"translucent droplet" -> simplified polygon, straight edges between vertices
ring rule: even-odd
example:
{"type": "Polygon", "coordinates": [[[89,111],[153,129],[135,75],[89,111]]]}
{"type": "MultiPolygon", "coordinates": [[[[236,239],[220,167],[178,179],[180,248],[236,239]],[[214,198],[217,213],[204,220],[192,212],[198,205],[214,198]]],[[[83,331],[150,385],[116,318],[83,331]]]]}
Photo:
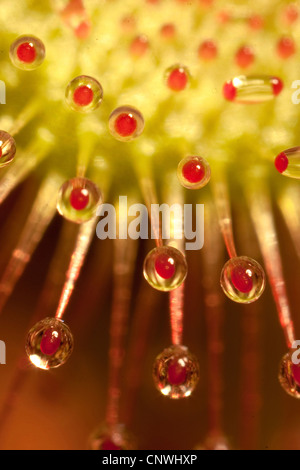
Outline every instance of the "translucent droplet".
{"type": "Polygon", "coordinates": [[[141,56],[145,55],[149,48],[149,41],[146,35],[140,35],[133,39],[133,40],[130,46],[130,51],[131,55],[138,58],[139,57],[143,57],[141,56]]]}
{"type": "Polygon", "coordinates": [[[16,153],[16,145],[14,140],[12,136],[8,133],[4,131],[0,131],[0,168],[5,166],[9,164],[14,158],[16,153]]]}
{"type": "Polygon", "coordinates": [[[280,153],[275,159],[274,163],[277,170],[283,175],[291,178],[300,179],[300,146],[294,148],[288,149],[280,153]]]}
{"type": "Polygon", "coordinates": [[[236,77],[232,80],[226,82],[223,88],[223,92],[225,99],[235,102],[249,104],[262,103],[270,100],[279,95],[283,88],[283,83],[278,77],[266,76],[262,75],[260,76],[242,76],[236,77]]]}
{"type": "Polygon", "coordinates": [[[103,90],[101,85],[95,78],[88,76],[82,75],[73,79],[67,86],[65,95],[68,106],[75,111],[86,113],[96,110],[100,105],[102,101],[103,97],[103,90]]]}
{"type": "Polygon", "coordinates": [[[251,66],[254,62],[255,58],[254,53],[251,47],[247,46],[242,46],[237,52],[235,57],[237,65],[242,68],[247,68],[251,66]]]}
{"type": "Polygon", "coordinates": [[[295,398],[300,399],[300,365],[294,364],[292,361],[292,352],[287,352],[282,359],[279,368],[279,381],[282,387],[286,392],[286,393],[295,398]]]}
{"type": "Polygon", "coordinates": [[[162,25],[160,29],[160,34],[163,39],[167,40],[171,40],[175,37],[176,33],[176,28],[174,24],[172,23],[167,23],[163,25],[162,25]]]}
{"type": "Polygon", "coordinates": [[[283,13],[284,18],[287,23],[290,24],[294,24],[299,18],[299,10],[297,5],[293,4],[289,4],[285,9],[283,13]]]}
{"type": "Polygon", "coordinates": [[[26,345],[26,352],[31,362],[38,368],[46,370],[59,367],[67,361],[73,350],[73,336],[68,326],[61,320],[54,318],[46,318],[35,325],[28,333],[26,345]]]}
{"type": "Polygon", "coordinates": [[[257,300],[263,293],[265,286],[265,273],[259,263],[248,257],[242,256],[230,259],[225,265],[222,271],[220,280],[221,286],[225,294],[232,300],[239,303],[251,303],[257,300]]]}
{"type": "Polygon", "coordinates": [[[76,177],[64,183],[60,189],[58,198],[57,207],[58,212],[66,219],[79,224],[86,222],[95,216],[98,207],[102,201],[102,196],[100,191],[94,183],[88,179],[80,177],[76,177]]]}
{"type": "Polygon", "coordinates": [[[279,56],[283,59],[287,59],[294,55],[296,52],[296,46],[294,41],[293,38],[289,37],[283,37],[278,41],[277,46],[277,52],[279,56]]]}
{"type": "Polygon", "coordinates": [[[173,91],[178,92],[183,91],[187,87],[189,83],[190,77],[188,69],[184,66],[179,64],[177,64],[167,69],[165,76],[166,85],[173,91]]]}
{"type": "Polygon", "coordinates": [[[185,188],[190,189],[199,189],[205,186],[209,181],[211,176],[211,172],[210,167],[208,163],[204,158],[196,156],[189,156],[180,161],[177,171],[178,178],[180,182],[185,188]]]}
{"type": "Polygon", "coordinates": [[[136,448],[134,440],[126,429],[124,425],[119,424],[115,426],[110,428],[106,424],[102,424],[92,435],[89,440],[89,449],[94,451],[103,450],[109,450],[113,451],[122,450],[135,450],[136,448]]]}
{"type": "Polygon", "coordinates": [[[173,345],[164,350],[155,360],[153,368],[153,377],[156,388],[164,395],[174,399],[184,398],[190,396],[197,384],[199,379],[199,366],[197,358],[192,354],[189,351],[187,347],[180,345],[173,345]]]}
{"type": "Polygon", "coordinates": [[[115,109],[111,114],[109,120],[109,130],[113,137],[120,141],[125,142],[131,141],[140,136],[144,129],[144,120],[143,116],[140,111],[130,106],[123,106],[115,109]]]}
{"type": "Polygon", "coordinates": [[[250,16],[248,20],[248,24],[251,30],[259,30],[263,28],[264,26],[264,21],[262,17],[258,15],[255,14],[255,15],[250,16]]]}
{"type": "Polygon", "coordinates": [[[173,247],[165,246],[163,247],[158,247],[152,250],[146,257],[144,263],[144,277],[151,286],[160,291],[170,291],[175,289],[180,286],[185,279],[187,274],[187,265],[185,257],[180,251],[173,247]]]}
{"type": "Polygon", "coordinates": [[[213,60],[217,57],[218,53],[218,49],[216,44],[214,41],[210,40],[204,40],[200,45],[198,49],[198,57],[205,61],[209,61],[213,60]]]}
{"type": "Polygon", "coordinates": [[[10,58],[12,62],[17,68],[30,71],[35,69],[39,67],[43,62],[45,57],[45,47],[42,41],[34,36],[21,36],[12,43],[10,50],[10,58]]]}

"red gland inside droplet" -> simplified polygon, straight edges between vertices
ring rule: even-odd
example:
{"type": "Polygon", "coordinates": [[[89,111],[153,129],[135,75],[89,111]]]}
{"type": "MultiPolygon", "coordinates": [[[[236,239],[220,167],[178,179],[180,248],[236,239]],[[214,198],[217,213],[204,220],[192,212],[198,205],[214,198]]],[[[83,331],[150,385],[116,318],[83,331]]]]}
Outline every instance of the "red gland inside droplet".
{"type": "Polygon", "coordinates": [[[73,208],[78,211],[82,210],[86,208],[89,202],[89,194],[87,189],[85,188],[75,188],[71,191],[70,198],[70,203],[73,208]]]}
{"type": "Polygon", "coordinates": [[[252,272],[249,268],[240,266],[234,266],[231,272],[231,279],[232,283],[237,290],[244,294],[249,293],[253,289],[253,285],[252,272]]]}
{"type": "Polygon", "coordinates": [[[170,72],[168,77],[167,82],[168,87],[174,91],[183,91],[186,87],[188,83],[188,75],[184,68],[179,67],[181,68],[176,68],[170,72]]]}
{"type": "Polygon", "coordinates": [[[124,137],[128,137],[133,135],[137,128],[137,122],[133,115],[130,113],[121,113],[116,119],[114,125],[115,130],[120,136],[124,137]]]}
{"type": "Polygon", "coordinates": [[[292,374],[295,381],[298,386],[300,386],[300,364],[296,364],[292,363],[291,370],[292,368],[292,374]]]}
{"type": "Polygon", "coordinates": [[[207,61],[215,59],[217,55],[218,51],[217,52],[217,47],[214,41],[210,40],[205,40],[199,47],[198,52],[198,56],[202,59],[207,61]]]}
{"type": "Polygon", "coordinates": [[[26,63],[32,63],[35,61],[36,57],[36,51],[35,46],[31,43],[27,42],[23,42],[25,43],[20,44],[17,49],[17,56],[20,61],[26,63]]]}
{"type": "Polygon", "coordinates": [[[80,39],[87,39],[89,36],[91,32],[91,24],[89,21],[85,20],[86,21],[83,21],[76,27],[74,31],[76,36],[80,39]]]}
{"type": "Polygon", "coordinates": [[[272,86],[274,95],[276,96],[280,94],[283,88],[283,82],[278,78],[274,77],[272,80],[272,86]]]}
{"type": "Polygon", "coordinates": [[[88,86],[84,85],[77,87],[74,92],[73,97],[74,102],[79,106],[87,106],[92,102],[94,97],[94,93],[92,89],[88,86]]]}
{"type": "Polygon", "coordinates": [[[230,101],[234,101],[236,97],[237,93],[237,90],[232,81],[229,81],[225,83],[223,89],[223,94],[226,100],[230,101]]]}
{"type": "Polygon", "coordinates": [[[253,64],[255,57],[253,52],[251,48],[247,46],[243,46],[237,51],[236,56],[236,62],[238,66],[242,68],[246,68],[253,64]]]}
{"type": "Polygon", "coordinates": [[[296,48],[295,43],[293,39],[289,37],[282,37],[277,44],[277,51],[279,56],[284,59],[287,59],[296,53],[296,48]]]}
{"type": "Polygon", "coordinates": [[[161,27],[160,32],[161,36],[165,39],[171,39],[175,37],[176,31],[175,25],[172,23],[167,23],[169,24],[165,24],[161,27]]]}
{"type": "Polygon", "coordinates": [[[1,145],[0,148],[0,159],[3,155],[3,153],[1,145]]]}
{"type": "Polygon", "coordinates": [[[175,272],[175,262],[173,258],[173,257],[163,253],[163,254],[158,255],[156,260],[155,261],[155,270],[158,275],[162,278],[166,280],[170,279],[174,276],[175,272]]]}
{"type": "Polygon", "coordinates": [[[169,362],[171,363],[168,365],[168,369],[167,374],[168,383],[172,385],[177,386],[181,385],[185,383],[187,379],[187,371],[186,366],[184,363],[183,359],[175,359],[169,362]]]}
{"type": "Polygon", "coordinates": [[[291,5],[287,6],[284,12],[284,15],[287,22],[291,24],[297,21],[299,17],[299,11],[296,5],[291,5]]]}
{"type": "Polygon", "coordinates": [[[117,446],[111,439],[107,438],[102,442],[101,446],[101,450],[122,450],[121,447],[117,446]]]}
{"type": "Polygon", "coordinates": [[[185,163],[182,168],[182,174],[185,179],[191,183],[198,183],[202,181],[205,175],[205,169],[203,165],[203,164],[196,160],[192,160],[185,163]]]}
{"type": "Polygon", "coordinates": [[[40,349],[43,354],[49,356],[53,356],[58,350],[60,346],[61,342],[60,333],[55,330],[50,328],[45,331],[42,337],[42,339],[40,345],[40,349]]]}
{"type": "Polygon", "coordinates": [[[133,56],[137,57],[141,57],[142,56],[146,53],[149,48],[149,42],[147,37],[142,35],[137,37],[132,41],[132,42],[130,46],[130,52],[133,56]]]}
{"type": "Polygon", "coordinates": [[[287,169],[288,165],[288,158],[284,152],[281,152],[276,158],[274,162],[275,166],[279,173],[282,173],[287,169]]]}
{"type": "Polygon", "coordinates": [[[264,22],[262,17],[258,15],[254,15],[250,17],[248,21],[249,27],[254,30],[258,30],[263,28],[264,24],[264,22]]]}

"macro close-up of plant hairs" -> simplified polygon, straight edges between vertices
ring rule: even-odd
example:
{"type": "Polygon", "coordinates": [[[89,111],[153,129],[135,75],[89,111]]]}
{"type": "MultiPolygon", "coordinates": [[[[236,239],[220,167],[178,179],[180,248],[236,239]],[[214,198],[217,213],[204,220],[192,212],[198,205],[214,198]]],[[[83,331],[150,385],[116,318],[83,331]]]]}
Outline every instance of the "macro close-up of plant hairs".
{"type": "Polygon", "coordinates": [[[300,269],[300,3],[280,0],[2,0],[0,20],[0,379],[0,450],[300,450],[300,316],[298,312],[300,269]]]}

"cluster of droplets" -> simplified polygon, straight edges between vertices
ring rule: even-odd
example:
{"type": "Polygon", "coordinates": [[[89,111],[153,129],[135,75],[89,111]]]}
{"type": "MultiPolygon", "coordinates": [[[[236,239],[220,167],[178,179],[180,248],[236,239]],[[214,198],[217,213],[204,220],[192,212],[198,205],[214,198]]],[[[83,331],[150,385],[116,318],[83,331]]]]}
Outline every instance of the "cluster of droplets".
{"type": "MultiPolygon", "coordinates": [[[[199,367],[197,359],[184,346],[174,345],[162,352],[157,358],[154,365],[153,374],[155,385],[162,394],[174,399],[186,397],[191,394],[199,379],[199,367]]],[[[66,362],[72,351],[73,341],[70,329],[59,319],[46,319],[39,323],[29,332],[26,349],[32,363],[43,369],[58,367],[66,362]]],[[[242,256],[230,259],[224,266],[221,276],[221,285],[224,292],[231,300],[241,303],[250,303],[256,301],[264,291],[265,283],[264,271],[258,263],[250,258],[242,256]]],[[[144,276],[151,286],[158,290],[167,292],[178,288],[185,280],[187,273],[187,264],[184,254],[175,248],[161,246],[149,252],[144,263],[144,276]]],[[[82,177],[76,177],[66,182],[60,189],[57,207],[60,214],[66,219],[76,223],[86,222],[95,216],[102,199],[100,189],[91,181],[82,177]]],[[[226,100],[238,103],[261,103],[277,97],[283,89],[283,83],[280,78],[266,75],[252,76],[237,76],[223,86],[223,95],[226,100]]],[[[100,105],[103,99],[103,90],[101,84],[93,77],[82,75],[73,79],[66,88],[65,99],[71,110],[81,113],[95,111],[100,105]]],[[[123,142],[130,142],[142,134],[145,124],[142,112],[128,105],[116,108],[110,115],[108,125],[109,131],[116,140],[123,142]]],[[[22,36],[11,45],[10,56],[13,64],[23,70],[34,70],[42,64],[45,58],[45,48],[42,42],[33,36],[22,36]]],[[[201,189],[209,182],[211,174],[209,163],[201,156],[188,156],[178,163],[177,174],[180,182],[186,189],[201,189]]],[[[91,448],[99,450],[119,450],[130,449],[131,445],[123,430],[100,429],[91,440],[91,448]]],[[[300,374],[298,368],[292,363],[290,353],[283,358],[280,368],[280,381],[284,389],[293,396],[300,397],[300,374]]],[[[164,76],[165,84],[173,93],[181,92],[187,89],[191,81],[191,74],[184,64],[175,64],[167,69],[164,76]]],[[[300,177],[300,152],[298,147],[283,152],[276,158],[275,165],[280,173],[292,177],[300,177]]],[[[14,139],[2,130],[0,136],[0,167],[9,163],[14,157],[16,150],[14,139]]],[[[255,52],[250,46],[244,45],[236,51],[235,60],[237,65],[244,70],[255,62],[255,52]]],[[[201,43],[198,49],[198,57],[204,61],[211,61],[218,57],[218,47],[215,41],[207,39],[201,43]]],[[[296,48],[293,39],[289,37],[281,37],[276,46],[277,54],[283,59],[287,59],[296,53],[296,48]]],[[[148,38],[142,34],[133,39],[130,46],[131,55],[138,58],[146,54],[150,47],[148,38]]],[[[170,23],[161,26],[160,35],[167,40],[172,40],[176,35],[176,27],[170,23]]],[[[263,27],[262,19],[258,16],[248,18],[251,29],[259,29],[263,27]]],[[[296,16],[294,11],[289,10],[287,17],[291,23],[296,16]]],[[[230,16],[223,11],[223,22],[230,21],[230,16]]],[[[124,23],[124,27],[133,28],[130,20],[124,23]]],[[[211,4],[209,0],[202,0],[202,4],[211,4]]],[[[147,0],[154,5],[158,0],[147,0]]]]}

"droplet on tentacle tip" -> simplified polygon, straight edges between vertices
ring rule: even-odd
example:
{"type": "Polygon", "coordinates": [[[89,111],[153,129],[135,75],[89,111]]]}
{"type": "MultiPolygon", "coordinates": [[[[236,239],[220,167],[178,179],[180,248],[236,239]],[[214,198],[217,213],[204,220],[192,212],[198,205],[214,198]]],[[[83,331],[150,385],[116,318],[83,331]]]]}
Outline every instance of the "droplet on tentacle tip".
{"type": "Polygon", "coordinates": [[[115,109],[111,114],[109,118],[109,129],[112,136],[118,140],[123,142],[127,142],[131,141],[140,136],[144,129],[144,125],[145,125],[143,116],[140,111],[131,106],[122,106],[115,109]]]}
{"type": "Polygon", "coordinates": [[[283,83],[279,78],[271,76],[262,75],[260,76],[239,76],[225,83],[223,87],[223,95],[226,100],[238,103],[253,104],[263,103],[272,99],[279,95],[283,88],[283,83]]]}
{"type": "Polygon", "coordinates": [[[160,35],[163,39],[168,40],[172,40],[176,35],[176,28],[174,24],[172,23],[165,23],[167,24],[163,24],[160,29],[160,35]]]}
{"type": "Polygon", "coordinates": [[[283,59],[287,59],[294,55],[296,52],[296,48],[295,41],[290,37],[283,37],[278,41],[277,46],[277,52],[279,56],[283,59]]]}
{"type": "Polygon", "coordinates": [[[140,35],[133,39],[133,40],[130,45],[130,54],[134,57],[138,58],[144,56],[149,49],[149,41],[146,35],[140,35]]]}
{"type": "Polygon", "coordinates": [[[285,392],[296,399],[300,399],[300,365],[294,364],[292,361],[292,352],[287,352],[283,357],[280,363],[279,369],[279,373],[278,378],[281,385],[285,392]]]}
{"type": "Polygon", "coordinates": [[[290,25],[295,23],[299,18],[299,10],[298,6],[294,4],[290,4],[284,8],[283,15],[284,20],[290,25]]]}
{"type": "Polygon", "coordinates": [[[73,110],[83,113],[87,113],[96,110],[100,105],[103,99],[103,90],[101,85],[95,78],[88,76],[82,75],[73,79],[68,85],[66,89],[65,96],[67,105],[73,110]]]}
{"type": "Polygon", "coordinates": [[[262,17],[260,15],[254,14],[255,15],[251,15],[248,20],[248,24],[251,30],[259,30],[263,28],[264,26],[264,21],[262,17]]]}
{"type": "Polygon", "coordinates": [[[120,424],[115,425],[110,427],[105,424],[103,424],[99,427],[98,427],[90,437],[89,442],[89,449],[95,451],[107,450],[111,451],[126,450],[132,450],[136,449],[136,447],[133,436],[127,430],[124,425],[120,424]]]}
{"type": "Polygon", "coordinates": [[[205,61],[209,61],[213,60],[217,57],[218,53],[218,49],[216,44],[215,41],[211,40],[204,40],[200,45],[198,49],[198,54],[199,58],[205,61]]]}
{"type": "Polygon", "coordinates": [[[172,345],[164,350],[162,353],[158,355],[154,363],[153,370],[153,377],[156,388],[164,395],[174,399],[178,399],[190,396],[197,384],[199,379],[199,364],[197,359],[194,355],[190,353],[187,347],[180,345],[172,345]]]}
{"type": "Polygon", "coordinates": [[[64,183],[60,189],[58,197],[57,208],[58,212],[67,220],[80,224],[86,222],[95,216],[98,207],[102,201],[102,196],[100,190],[93,182],[88,179],[80,177],[76,177],[64,183]]]}
{"type": "Polygon", "coordinates": [[[121,27],[124,32],[129,33],[133,31],[136,27],[136,21],[134,16],[130,15],[126,15],[121,18],[120,23],[121,27]]]}
{"type": "Polygon", "coordinates": [[[167,292],[175,289],[180,286],[185,279],[187,274],[187,265],[185,257],[178,249],[168,246],[161,246],[163,247],[158,247],[149,252],[145,259],[143,271],[145,279],[154,288],[158,290],[167,292]]]}
{"type": "Polygon", "coordinates": [[[300,145],[299,147],[295,147],[284,151],[277,155],[274,162],[276,168],[278,172],[286,176],[291,178],[300,179],[300,145]]]}
{"type": "Polygon", "coordinates": [[[165,74],[165,80],[167,87],[173,91],[178,92],[182,91],[186,89],[189,83],[190,77],[188,69],[184,66],[179,64],[177,64],[168,68],[165,74]]]}
{"type": "Polygon", "coordinates": [[[180,161],[177,170],[177,175],[180,182],[185,188],[190,189],[199,189],[205,186],[209,181],[211,176],[211,172],[209,164],[204,158],[197,156],[189,156],[180,161]]]}
{"type": "Polygon", "coordinates": [[[45,46],[41,40],[34,36],[19,36],[11,45],[9,54],[12,62],[16,67],[20,69],[29,71],[37,69],[43,62],[45,58],[45,46]]]}
{"type": "Polygon", "coordinates": [[[238,303],[244,303],[246,304],[251,303],[259,299],[265,288],[265,273],[259,263],[248,257],[242,256],[240,257],[231,258],[225,265],[222,271],[220,280],[221,286],[225,294],[232,300],[238,303]]]}
{"type": "Polygon", "coordinates": [[[255,57],[254,53],[252,48],[248,46],[242,46],[237,52],[235,58],[237,64],[240,68],[244,68],[244,69],[249,67],[254,63],[255,57]]]}
{"type": "Polygon", "coordinates": [[[4,131],[0,131],[0,168],[5,166],[9,164],[14,158],[16,153],[16,145],[14,140],[12,136],[8,133],[4,131]]]}
{"type": "Polygon", "coordinates": [[[28,333],[26,344],[26,352],[32,364],[41,369],[46,370],[59,367],[67,361],[73,350],[73,336],[68,326],[61,320],[54,318],[46,318],[35,325],[28,333]]]}

